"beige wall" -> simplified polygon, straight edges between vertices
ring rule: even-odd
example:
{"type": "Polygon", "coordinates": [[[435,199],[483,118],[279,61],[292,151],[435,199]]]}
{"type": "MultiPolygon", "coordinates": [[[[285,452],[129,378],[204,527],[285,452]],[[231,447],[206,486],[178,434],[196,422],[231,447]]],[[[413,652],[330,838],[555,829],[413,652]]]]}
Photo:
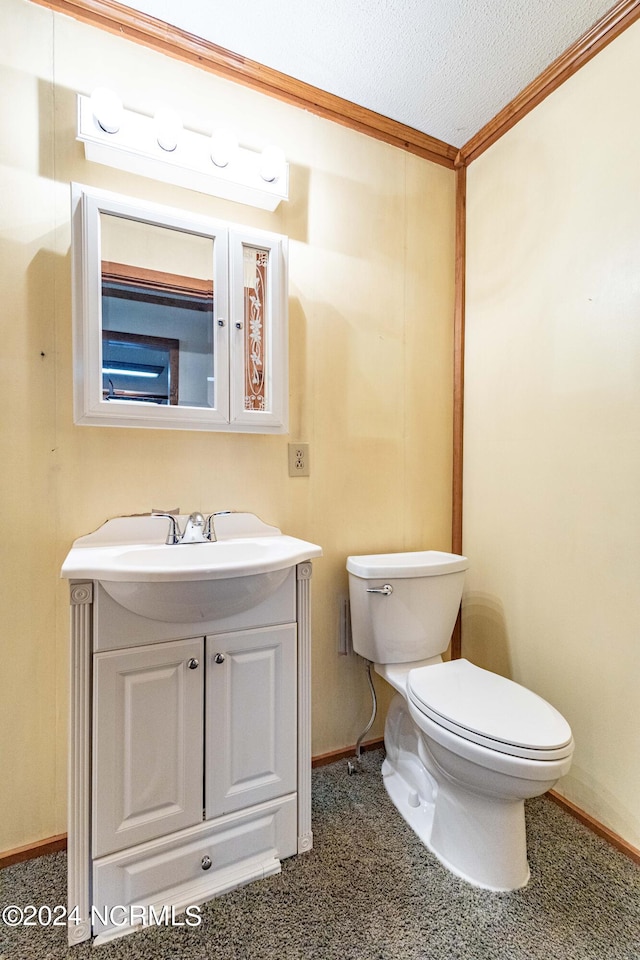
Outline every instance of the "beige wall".
{"type": "Polygon", "coordinates": [[[557,789],[635,846],[640,846],[640,765],[638,712],[640,677],[640,197],[637,180],[640,167],[640,27],[637,22],[469,167],[465,452],[464,549],[472,561],[465,598],[464,653],[473,661],[511,676],[553,702],[571,722],[577,744],[573,768],[557,789]]]}
{"type": "Polygon", "coordinates": [[[454,189],[453,173],[388,146],[22,0],[4,0],[0,6],[0,191],[0,237],[2,452],[0,503],[2,508],[0,726],[0,851],[65,831],[68,592],[57,572],[72,541],[114,515],[178,505],[184,510],[247,509],[293,534],[322,544],[325,556],[313,566],[313,752],[317,754],[353,744],[370,713],[362,662],[337,655],[338,606],[346,592],[345,557],[351,553],[450,545],[451,405],[454,189]],[[288,479],[286,437],[73,426],[72,404],[69,182],[73,180],[290,235],[291,438],[311,443],[311,478],[288,479]],[[270,214],[86,163],[75,137],[75,92],[90,93],[98,84],[119,88],[128,106],[151,112],[153,97],[167,100],[197,126],[234,125],[247,145],[279,142],[292,164],[291,200],[270,214]]]}

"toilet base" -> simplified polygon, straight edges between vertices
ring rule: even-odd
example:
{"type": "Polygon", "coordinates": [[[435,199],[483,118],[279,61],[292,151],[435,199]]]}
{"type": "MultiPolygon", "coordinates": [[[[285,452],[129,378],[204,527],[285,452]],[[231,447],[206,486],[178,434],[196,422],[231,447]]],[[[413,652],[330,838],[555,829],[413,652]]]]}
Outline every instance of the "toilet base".
{"type": "Polygon", "coordinates": [[[482,795],[451,779],[438,766],[430,755],[402,697],[397,695],[391,703],[385,728],[385,744],[387,755],[382,767],[385,788],[394,805],[422,842],[449,871],[472,885],[498,892],[514,890],[527,885],[530,875],[526,854],[526,836],[523,800],[504,799],[482,795]]]}

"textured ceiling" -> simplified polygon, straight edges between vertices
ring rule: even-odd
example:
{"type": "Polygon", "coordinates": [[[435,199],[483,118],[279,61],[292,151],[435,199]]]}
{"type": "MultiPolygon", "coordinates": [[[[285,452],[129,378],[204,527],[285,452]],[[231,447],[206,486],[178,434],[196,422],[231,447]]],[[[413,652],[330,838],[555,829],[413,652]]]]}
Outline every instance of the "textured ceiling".
{"type": "Polygon", "coordinates": [[[457,147],[462,146],[539,74],[611,8],[613,0],[321,0],[143,0],[124,0],[124,5],[171,24],[254,61],[405,124],[457,147]]]}

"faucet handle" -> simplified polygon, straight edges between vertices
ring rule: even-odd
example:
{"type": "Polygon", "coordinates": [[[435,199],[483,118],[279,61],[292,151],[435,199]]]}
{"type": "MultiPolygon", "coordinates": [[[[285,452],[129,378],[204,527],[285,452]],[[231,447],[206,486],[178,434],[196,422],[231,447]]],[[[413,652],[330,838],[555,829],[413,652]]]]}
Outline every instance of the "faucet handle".
{"type": "Polygon", "coordinates": [[[170,521],[169,529],[165,543],[168,545],[173,545],[180,542],[181,534],[180,528],[177,520],[175,516],[168,513],[154,512],[151,516],[165,518],[170,521]]]}
{"type": "Polygon", "coordinates": [[[214,521],[216,517],[229,515],[234,511],[228,510],[224,510],[220,511],[216,511],[208,516],[206,522],[204,533],[204,536],[208,539],[213,542],[217,541],[217,537],[215,531],[214,521]]]}
{"type": "Polygon", "coordinates": [[[207,517],[206,522],[204,528],[204,537],[212,542],[216,542],[216,537],[214,525],[213,521],[216,514],[212,513],[207,517]]]}

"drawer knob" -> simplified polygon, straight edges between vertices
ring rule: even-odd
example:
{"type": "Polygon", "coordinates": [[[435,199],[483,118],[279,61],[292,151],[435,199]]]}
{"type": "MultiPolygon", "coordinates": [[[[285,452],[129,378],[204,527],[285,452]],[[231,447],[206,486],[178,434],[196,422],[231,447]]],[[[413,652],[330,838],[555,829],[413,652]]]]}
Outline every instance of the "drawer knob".
{"type": "Polygon", "coordinates": [[[189,658],[188,665],[189,669],[193,670],[197,669],[199,665],[199,661],[195,658],[191,658],[190,660],[189,658]]]}
{"type": "Polygon", "coordinates": [[[221,664],[225,662],[225,658],[224,654],[220,653],[216,653],[214,657],[214,662],[217,664],[221,664]]]}
{"type": "Polygon", "coordinates": [[[201,865],[203,870],[207,870],[211,868],[212,864],[211,858],[207,854],[202,858],[201,865]]]}

